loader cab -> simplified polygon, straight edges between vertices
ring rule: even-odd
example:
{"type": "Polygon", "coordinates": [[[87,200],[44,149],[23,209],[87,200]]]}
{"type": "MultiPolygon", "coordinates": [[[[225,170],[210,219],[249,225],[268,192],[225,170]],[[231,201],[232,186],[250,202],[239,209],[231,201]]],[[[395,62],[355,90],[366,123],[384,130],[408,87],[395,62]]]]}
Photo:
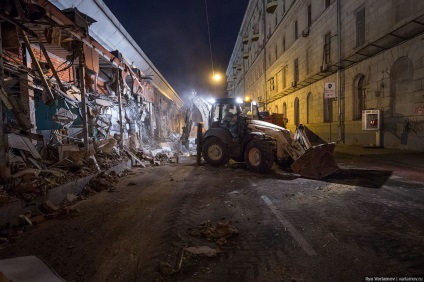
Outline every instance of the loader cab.
{"type": "Polygon", "coordinates": [[[246,102],[240,99],[230,98],[222,98],[216,100],[212,105],[210,113],[209,124],[210,128],[228,127],[232,124],[239,123],[241,118],[248,120],[259,120],[259,113],[258,108],[256,102],[246,102]]]}

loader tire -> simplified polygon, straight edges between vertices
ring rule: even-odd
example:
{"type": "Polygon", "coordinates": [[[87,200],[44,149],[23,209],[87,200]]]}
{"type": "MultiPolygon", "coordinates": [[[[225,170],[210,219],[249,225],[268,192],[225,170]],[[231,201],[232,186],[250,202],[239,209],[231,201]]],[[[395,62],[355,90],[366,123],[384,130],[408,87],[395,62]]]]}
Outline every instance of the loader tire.
{"type": "Polygon", "coordinates": [[[274,160],[274,153],[271,144],[263,141],[253,140],[247,146],[245,152],[245,159],[246,167],[250,170],[256,172],[262,173],[266,173],[270,171],[272,167],[274,160]]]}
{"type": "Polygon", "coordinates": [[[205,161],[210,164],[216,166],[220,166],[224,165],[228,162],[230,157],[229,156],[228,146],[222,142],[219,138],[215,137],[209,137],[205,142],[202,149],[202,154],[205,161]]]}

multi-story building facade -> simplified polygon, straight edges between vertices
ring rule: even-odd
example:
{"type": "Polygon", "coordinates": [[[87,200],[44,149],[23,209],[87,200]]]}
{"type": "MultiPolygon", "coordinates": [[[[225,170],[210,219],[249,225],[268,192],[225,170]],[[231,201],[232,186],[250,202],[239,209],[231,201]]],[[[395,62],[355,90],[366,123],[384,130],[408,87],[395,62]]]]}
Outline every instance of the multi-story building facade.
{"type": "Polygon", "coordinates": [[[288,120],[287,127],[293,130],[299,124],[305,125],[324,140],[367,146],[371,145],[424,151],[424,2],[409,0],[374,0],[370,1],[360,0],[250,0],[227,71],[228,89],[229,96],[249,97],[258,101],[263,108],[271,113],[282,113],[288,120]],[[380,119],[363,117],[364,109],[367,113],[380,114],[380,119]],[[329,90],[328,83],[334,88],[329,90]]]}

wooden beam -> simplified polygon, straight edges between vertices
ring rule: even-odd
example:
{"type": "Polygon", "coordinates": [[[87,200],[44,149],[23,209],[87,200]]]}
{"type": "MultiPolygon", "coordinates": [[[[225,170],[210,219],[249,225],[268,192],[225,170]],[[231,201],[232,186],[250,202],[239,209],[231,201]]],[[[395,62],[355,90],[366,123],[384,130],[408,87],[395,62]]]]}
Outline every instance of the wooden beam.
{"type": "MultiPolygon", "coordinates": [[[[3,103],[0,99],[0,184],[6,184],[11,177],[10,172],[10,168],[8,162],[8,157],[7,150],[8,152],[7,136],[4,131],[4,125],[5,119],[4,121],[5,114],[3,108],[3,103]]],[[[2,58],[3,52],[3,45],[1,33],[1,21],[0,24],[0,86],[2,86],[4,82],[4,73],[3,56],[2,58]]]]}

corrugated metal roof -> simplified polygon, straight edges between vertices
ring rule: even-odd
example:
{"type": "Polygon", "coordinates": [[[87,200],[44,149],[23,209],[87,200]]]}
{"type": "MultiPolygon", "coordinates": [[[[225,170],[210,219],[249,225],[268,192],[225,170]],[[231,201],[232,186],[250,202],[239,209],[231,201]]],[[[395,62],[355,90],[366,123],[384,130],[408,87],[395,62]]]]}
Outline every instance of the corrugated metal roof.
{"type": "Polygon", "coordinates": [[[152,76],[153,84],[164,94],[170,99],[174,101],[179,108],[183,105],[183,101],[172,87],[166,80],[159,71],[149,59],[138,45],[128,33],[109,9],[101,0],[82,0],[78,1],[68,0],[48,0],[53,4],[60,9],[64,9],[74,7],[98,21],[92,24],[89,28],[90,35],[97,41],[110,51],[119,50],[122,54],[124,58],[129,64],[134,63],[136,67],[142,71],[143,75],[152,76]]]}

